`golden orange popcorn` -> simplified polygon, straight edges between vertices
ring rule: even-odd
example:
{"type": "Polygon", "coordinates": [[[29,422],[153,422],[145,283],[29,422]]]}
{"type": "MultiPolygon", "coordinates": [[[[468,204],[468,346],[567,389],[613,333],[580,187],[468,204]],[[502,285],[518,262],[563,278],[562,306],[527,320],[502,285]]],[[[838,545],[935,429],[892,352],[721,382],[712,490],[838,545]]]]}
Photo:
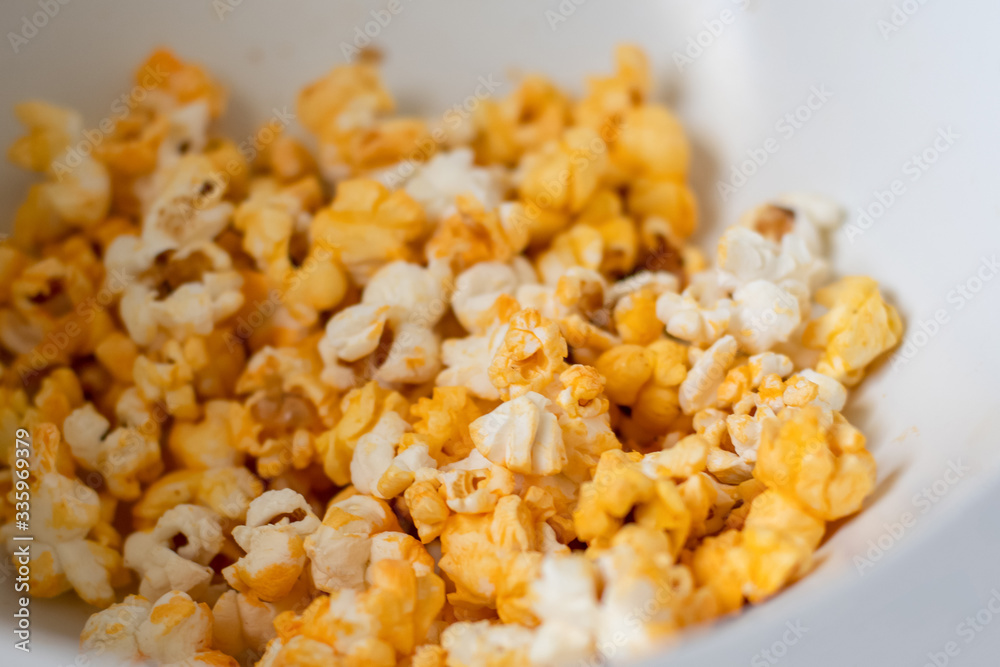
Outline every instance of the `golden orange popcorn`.
{"type": "Polygon", "coordinates": [[[754,207],[723,232],[714,254],[692,245],[700,210],[688,179],[693,151],[678,117],[655,99],[651,64],[638,46],[618,47],[611,73],[588,78],[579,99],[539,74],[524,74],[504,96],[476,95],[475,109],[456,106],[435,120],[398,116],[372,50],[314,81],[246,141],[227,139],[217,132],[227,93],[205,69],[160,48],[134,74],[143,95],[94,134],[77,111],[29,100],[13,110],[24,129],[7,156],[39,179],[25,194],[0,257],[0,538],[16,560],[24,493],[31,499],[30,592],[44,598],[71,591],[97,608],[80,635],[87,659],[209,667],[551,667],[632,659],[697,625],[767,599],[809,572],[829,524],[860,511],[876,486],[876,465],[862,434],[843,417],[849,392],[902,337],[902,321],[872,278],[854,276],[833,282],[823,240],[841,218],[836,205],[813,195],[788,194],[754,207]],[[312,136],[296,138],[292,119],[312,136]]]}

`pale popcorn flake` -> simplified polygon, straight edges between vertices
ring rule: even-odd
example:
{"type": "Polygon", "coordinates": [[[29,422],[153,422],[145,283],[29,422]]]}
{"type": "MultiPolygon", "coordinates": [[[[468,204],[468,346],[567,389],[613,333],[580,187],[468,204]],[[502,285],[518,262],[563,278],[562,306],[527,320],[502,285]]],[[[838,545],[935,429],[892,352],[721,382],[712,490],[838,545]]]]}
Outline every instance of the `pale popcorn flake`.
{"type": "Polygon", "coordinates": [[[717,391],[736,358],[738,345],[734,337],[729,334],[721,338],[705,351],[688,372],[679,389],[679,403],[684,414],[692,414],[717,403],[717,391]]]}
{"type": "Polygon", "coordinates": [[[470,432],[477,449],[489,460],[514,472],[538,475],[550,475],[558,473],[566,463],[567,456],[557,418],[548,408],[550,400],[535,392],[529,392],[506,403],[470,424],[470,432]]]}
{"type": "Polygon", "coordinates": [[[471,195],[487,209],[496,208],[502,200],[507,180],[503,168],[483,168],[475,166],[473,152],[465,147],[434,155],[427,163],[417,167],[414,174],[406,181],[404,188],[408,194],[422,206],[429,219],[440,220],[456,212],[455,199],[458,194],[471,195]]]}

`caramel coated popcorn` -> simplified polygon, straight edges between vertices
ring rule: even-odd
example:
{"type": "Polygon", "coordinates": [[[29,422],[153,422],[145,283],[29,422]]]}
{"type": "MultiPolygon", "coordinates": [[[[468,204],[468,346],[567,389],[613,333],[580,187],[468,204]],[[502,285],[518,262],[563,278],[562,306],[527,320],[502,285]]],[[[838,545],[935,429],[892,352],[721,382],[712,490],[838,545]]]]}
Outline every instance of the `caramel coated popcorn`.
{"type": "Polygon", "coordinates": [[[26,133],[8,151],[13,163],[42,175],[16,214],[12,237],[0,247],[0,533],[12,554],[16,531],[14,432],[31,434],[32,596],[55,596],[71,590],[98,609],[84,627],[80,647],[130,664],[419,667],[546,666],[639,655],[685,629],[766,599],[809,572],[828,525],[860,511],[876,484],[875,460],[843,413],[849,392],[902,337],[902,321],[873,278],[854,276],[831,282],[823,237],[840,220],[836,206],[814,196],[785,195],[752,209],[721,235],[713,261],[687,241],[698,226],[698,206],[687,180],[692,151],[678,117],[653,99],[650,65],[638,47],[619,48],[612,74],[590,78],[579,100],[534,73],[503,98],[485,99],[461,124],[401,116],[371,59],[337,67],[301,91],[295,112],[309,139],[286,127],[250,156],[213,129],[227,96],[205,69],[159,50],[145,64],[160,80],[82,161],[68,159],[87,127],[79,113],[34,100],[15,108],[26,133]]]}

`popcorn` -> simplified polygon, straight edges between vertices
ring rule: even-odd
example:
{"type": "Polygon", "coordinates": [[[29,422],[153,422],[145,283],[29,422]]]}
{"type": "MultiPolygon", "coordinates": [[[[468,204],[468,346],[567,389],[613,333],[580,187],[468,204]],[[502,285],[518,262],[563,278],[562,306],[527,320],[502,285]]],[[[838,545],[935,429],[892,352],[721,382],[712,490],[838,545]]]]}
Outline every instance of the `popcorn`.
{"type": "Polygon", "coordinates": [[[503,404],[492,412],[479,418],[470,425],[470,433],[478,451],[489,460],[514,472],[538,475],[549,475],[558,473],[566,463],[567,457],[557,417],[547,409],[550,401],[536,392],[530,391],[503,404]]]}
{"type": "MultiPolygon", "coordinates": [[[[458,513],[478,514],[493,511],[499,499],[512,494],[515,488],[515,476],[507,467],[491,462],[476,449],[467,458],[443,467],[437,477],[440,482],[440,492],[448,509],[458,513]]],[[[414,519],[427,523],[427,513],[422,509],[414,519]]]]}
{"type": "Polygon", "coordinates": [[[457,276],[455,280],[455,289],[451,296],[452,309],[462,326],[469,332],[475,334],[484,334],[493,319],[493,307],[501,295],[513,296],[520,286],[534,282],[534,270],[523,258],[517,258],[510,265],[498,262],[481,262],[472,266],[457,276]]]}
{"type": "Polygon", "coordinates": [[[448,600],[453,606],[471,609],[494,606],[496,602],[497,588],[502,577],[504,564],[515,554],[527,551],[538,551],[543,545],[546,533],[551,533],[552,529],[534,517],[526,504],[517,496],[512,495],[500,499],[492,512],[484,514],[454,514],[448,518],[440,537],[442,556],[438,562],[440,568],[456,586],[455,592],[448,595],[448,600]]]}
{"type": "Polygon", "coordinates": [[[436,467],[436,461],[431,457],[428,443],[409,432],[411,427],[397,412],[386,412],[369,432],[358,438],[351,462],[351,478],[358,492],[384,499],[392,498],[403,492],[413,481],[415,472],[421,468],[436,467]]]}
{"type": "Polygon", "coordinates": [[[139,594],[147,598],[157,598],[172,590],[190,594],[197,598],[204,596],[213,576],[213,569],[207,565],[222,549],[224,539],[219,516],[211,510],[196,505],[180,504],[164,513],[151,531],[133,533],[126,540],[124,547],[124,565],[140,575],[139,594]]]}
{"type": "Polygon", "coordinates": [[[656,314],[659,320],[665,324],[667,333],[683,340],[700,345],[709,345],[714,343],[730,329],[734,305],[731,299],[721,297],[713,277],[709,274],[699,274],[680,295],[669,292],[660,295],[656,303],[656,314]]]}
{"type": "Polygon", "coordinates": [[[567,460],[562,473],[574,481],[581,482],[591,478],[602,454],[606,451],[623,447],[610,426],[609,403],[604,394],[604,379],[592,366],[572,365],[560,375],[559,382],[564,387],[556,396],[555,409],[567,455],[567,460]]]}
{"type": "Polygon", "coordinates": [[[336,256],[354,281],[363,286],[383,264],[396,260],[408,260],[415,256],[409,245],[424,233],[425,215],[419,204],[403,191],[399,190],[391,193],[382,185],[374,181],[360,179],[344,181],[337,186],[337,194],[331,205],[318,211],[310,224],[309,233],[312,240],[335,250],[336,256]]]}
{"type": "Polygon", "coordinates": [[[707,407],[711,407],[716,403],[718,389],[736,358],[738,344],[733,336],[727,335],[717,341],[693,364],[679,388],[679,401],[682,411],[687,415],[707,407]]]}
{"type": "Polygon", "coordinates": [[[519,623],[535,628],[530,654],[532,664],[560,664],[568,660],[585,660],[592,654],[598,616],[597,585],[597,573],[590,561],[579,555],[542,555],[528,552],[520,554],[510,562],[504,585],[498,595],[498,612],[505,623],[519,623]]]}
{"type": "Polygon", "coordinates": [[[427,439],[429,450],[439,464],[454,462],[468,455],[475,447],[470,431],[470,425],[484,413],[472,396],[470,391],[463,387],[435,387],[431,396],[419,398],[410,408],[410,417],[414,419],[413,428],[415,432],[427,439]]]}
{"type": "Polygon", "coordinates": [[[239,409],[233,401],[215,400],[204,404],[204,417],[197,422],[176,421],[170,431],[168,442],[168,447],[173,455],[185,468],[198,469],[208,469],[243,464],[245,454],[237,448],[238,443],[230,426],[230,415],[239,409]]]}
{"type": "MultiPolygon", "coordinates": [[[[87,603],[100,607],[107,607],[115,601],[114,588],[127,584],[128,576],[118,552],[89,539],[89,535],[102,521],[99,497],[97,493],[74,478],[63,474],[56,467],[55,459],[59,445],[59,432],[54,424],[42,424],[32,430],[32,444],[39,458],[32,490],[32,529],[35,542],[30,554],[30,584],[33,594],[42,597],[54,597],[72,588],[87,603]]],[[[15,542],[9,538],[16,534],[12,522],[2,527],[2,535],[13,560],[15,542]]]]}
{"type": "Polygon", "coordinates": [[[676,116],[651,100],[653,77],[645,54],[628,44],[616,50],[614,72],[587,80],[584,97],[574,100],[542,76],[528,75],[504,98],[479,99],[473,112],[427,120],[391,116],[395,106],[368,51],[309,85],[298,97],[297,117],[320,145],[318,155],[278,129],[254,152],[209,132],[225,105],[225,92],[203,69],[156,50],[135,77],[147,94],[112,124],[89,156],[72,156],[85,130],[79,113],[34,101],[15,108],[27,132],[9,149],[12,162],[43,175],[15,213],[13,237],[0,251],[0,528],[11,549],[25,483],[33,498],[32,592],[46,598],[71,590],[103,609],[88,620],[81,647],[129,664],[398,667],[535,666],[631,658],[688,627],[766,599],[808,572],[827,526],[858,511],[875,486],[875,463],[862,435],[842,417],[848,389],[902,337],[902,321],[870,278],[848,277],[830,285],[825,238],[842,217],[835,204],[811,195],[790,193],[751,209],[720,235],[714,265],[690,242],[700,215],[688,178],[691,149],[676,116]],[[33,457],[12,445],[23,428],[32,433],[33,457]],[[140,593],[117,602],[132,570],[140,593]]]}
{"type": "Polygon", "coordinates": [[[441,220],[456,212],[455,197],[460,194],[472,196],[488,210],[496,208],[502,200],[505,187],[505,170],[496,168],[485,169],[473,166],[473,152],[465,147],[433,156],[426,164],[418,166],[406,182],[404,188],[407,193],[422,206],[429,219],[441,220]]]}
{"type": "Polygon", "coordinates": [[[730,329],[742,349],[753,354],[762,353],[789,339],[800,323],[801,319],[798,299],[794,295],[774,284],[763,280],[756,280],[737,288],[733,295],[733,306],[729,323],[730,329]]]}
{"type": "Polygon", "coordinates": [[[212,614],[205,603],[198,604],[183,592],[173,591],[165,594],[152,604],[143,596],[130,595],[126,600],[90,617],[81,638],[81,649],[99,655],[112,655],[124,664],[138,664],[151,660],[158,664],[209,665],[235,666],[239,664],[235,659],[220,652],[211,650],[212,640],[212,614]]]}
{"type": "Polygon", "coordinates": [[[597,187],[607,166],[608,158],[606,147],[597,132],[588,128],[579,127],[566,130],[559,141],[545,144],[538,151],[525,154],[519,166],[522,172],[518,189],[522,199],[544,209],[561,210],[572,214],[581,210],[597,187]],[[599,148],[595,150],[595,143],[599,148]]]}
{"type": "Polygon", "coordinates": [[[330,505],[319,528],[305,539],[304,547],[311,563],[311,571],[314,582],[318,589],[331,593],[340,589],[357,589],[362,587],[365,580],[365,572],[371,557],[372,536],[389,530],[399,532],[399,525],[393,512],[384,501],[363,495],[354,495],[330,505]]]}
{"type": "Polygon", "coordinates": [[[323,374],[327,382],[341,388],[348,388],[339,378],[343,371],[339,361],[356,362],[367,357],[371,377],[382,382],[401,382],[417,384],[432,379],[439,369],[439,338],[433,328],[445,311],[446,301],[441,280],[433,271],[405,262],[392,262],[378,270],[365,288],[360,304],[346,308],[329,320],[318,349],[327,366],[323,374]]]}
{"type": "Polygon", "coordinates": [[[881,354],[895,346],[901,338],[902,325],[896,310],[884,301],[874,280],[863,277],[848,277],[817,291],[816,302],[830,309],[825,314],[809,323],[803,335],[803,341],[807,346],[823,350],[824,354],[816,368],[818,372],[826,374],[848,386],[856,384],[863,376],[866,367],[881,354]]]}
{"type": "Polygon", "coordinates": [[[476,108],[473,116],[476,135],[473,141],[479,161],[486,163],[515,164],[525,151],[537,148],[547,142],[558,138],[569,119],[569,102],[553,83],[538,75],[526,75],[510,95],[500,100],[483,99],[476,108]]]}
{"type": "Polygon", "coordinates": [[[669,536],[670,552],[676,555],[686,541],[691,521],[689,513],[674,483],[668,479],[650,477],[644,472],[640,455],[616,450],[609,450],[602,455],[592,482],[587,482],[581,485],[579,502],[573,516],[575,528],[579,539],[593,545],[606,546],[623,525],[625,517],[633,511],[637,524],[663,531],[669,536]]]}
{"type": "Polygon", "coordinates": [[[264,491],[263,483],[247,469],[241,466],[215,468],[204,470],[179,470],[166,474],[148,487],[139,502],[134,505],[132,511],[134,528],[141,530],[152,528],[164,513],[180,504],[200,504],[214,511],[228,523],[243,522],[250,502],[264,491]]]}
{"type": "Polygon", "coordinates": [[[520,218],[512,214],[511,210],[503,205],[496,211],[487,209],[479,202],[465,195],[457,195],[455,204],[457,212],[444,219],[439,225],[425,245],[425,253],[430,263],[447,262],[452,274],[459,274],[479,262],[486,261],[509,262],[528,245],[529,229],[520,218]]]}
{"type": "Polygon", "coordinates": [[[399,393],[383,389],[373,380],[360,388],[353,389],[343,397],[340,408],[341,416],[335,427],[319,436],[316,441],[316,451],[323,464],[324,473],[335,483],[341,485],[349,484],[351,480],[350,466],[358,442],[361,437],[372,430],[386,412],[395,412],[403,416],[411,409],[406,399],[399,393]]]}
{"type": "Polygon", "coordinates": [[[387,558],[373,566],[371,586],[363,592],[347,589],[318,597],[299,617],[285,612],[275,621],[279,636],[269,645],[263,664],[332,664],[339,662],[377,667],[389,667],[396,664],[399,658],[411,655],[417,645],[424,642],[433,619],[440,611],[444,603],[444,583],[433,573],[418,575],[411,563],[387,558]]]}
{"type": "Polygon", "coordinates": [[[233,529],[233,539],[247,553],[235,563],[222,571],[227,581],[236,591],[251,591],[261,600],[271,602],[279,600],[290,593],[307,564],[303,540],[319,528],[320,522],[303,497],[289,488],[265,493],[252,501],[247,512],[245,525],[233,529]]]}
{"type": "Polygon", "coordinates": [[[63,425],[64,436],[77,462],[86,468],[101,473],[111,493],[122,500],[136,500],[142,491],[139,483],[153,481],[162,471],[158,438],[159,430],[133,389],[122,394],[118,402],[117,412],[121,426],[109,432],[110,423],[89,403],[73,411],[66,419],[63,425]],[[133,402],[141,408],[135,415],[130,415],[128,411],[133,402]]]}
{"type": "Polygon", "coordinates": [[[319,361],[308,348],[277,348],[265,347],[251,358],[237,384],[236,391],[241,393],[252,392],[243,405],[230,406],[230,427],[236,448],[257,458],[257,472],[264,477],[275,477],[289,469],[303,469],[311,463],[316,451],[316,442],[326,423],[323,419],[335,409],[319,376],[319,361]]]}
{"type": "Polygon", "coordinates": [[[787,408],[776,419],[763,422],[754,475],[772,489],[777,490],[796,500],[807,510],[823,520],[831,521],[858,511],[864,499],[874,488],[876,470],[874,459],[866,449],[864,436],[839,413],[831,413],[813,405],[797,409],[787,408]]]}
{"type": "Polygon", "coordinates": [[[490,373],[493,361],[505,343],[509,328],[508,324],[495,323],[482,334],[472,334],[464,338],[454,338],[444,340],[441,347],[441,357],[444,368],[435,379],[436,386],[461,386],[478,398],[489,400],[499,400],[501,396],[500,391],[494,386],[490,373]]]}
{"type": "Polygon", "coordinates": [[[555,324],[542,318],[536,310],[526,309],[513,315],[502,343],[489,367],[490,380],[502,398],[506,400],[519,397],[529,392],[537,392],[549,384],[563,365],[567,352],[566,342],[555,324]]]}

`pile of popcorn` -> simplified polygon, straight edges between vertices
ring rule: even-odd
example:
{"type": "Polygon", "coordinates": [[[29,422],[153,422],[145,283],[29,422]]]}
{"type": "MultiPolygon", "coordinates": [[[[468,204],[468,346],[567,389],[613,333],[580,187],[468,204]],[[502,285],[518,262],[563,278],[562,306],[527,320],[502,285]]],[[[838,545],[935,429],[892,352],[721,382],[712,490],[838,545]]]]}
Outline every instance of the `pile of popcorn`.
{"type": "Polygon", "coordinates": [[[850,388],[901,338],[901,320],[870,277],[829,278],[823,238],[838,222],[838,208],[813,196],[784,196],[747,212],[719,241],[714,264],[686,241],[696,228],[697,207],[688,184],[689,146],[674,114],[649,100],[651,75],[641,50],[620,47],[613,75],[589,78],[583,98],[574,100],[540,75],[525,76],[507,97],[483,100],[465,120],[398,117],[371,58],[335,68],[300,93],[295,114],[319,150],[272,128],[256,134],[252,149],[211,133],[226,93],[204,69],[159,50],[138,71],[157,73],[157,84],[93,141],[78,113],[34,100],[15,109],[27,132],[9,149],[10,160],[41,175],[16,213],[12,237],[0,247],[0,484],[4,542],[14,549],[14,431],[31,433],[32,595],[46,597],[72,591],[97,608],[82,633],[81,648],[96,659],[190,665],[543,666],[639,655],[687,627],[764,600],[809,571],[828,524],[858,511],[875,484],[876,467],[862,434],[841,415],[850,388]]]}

